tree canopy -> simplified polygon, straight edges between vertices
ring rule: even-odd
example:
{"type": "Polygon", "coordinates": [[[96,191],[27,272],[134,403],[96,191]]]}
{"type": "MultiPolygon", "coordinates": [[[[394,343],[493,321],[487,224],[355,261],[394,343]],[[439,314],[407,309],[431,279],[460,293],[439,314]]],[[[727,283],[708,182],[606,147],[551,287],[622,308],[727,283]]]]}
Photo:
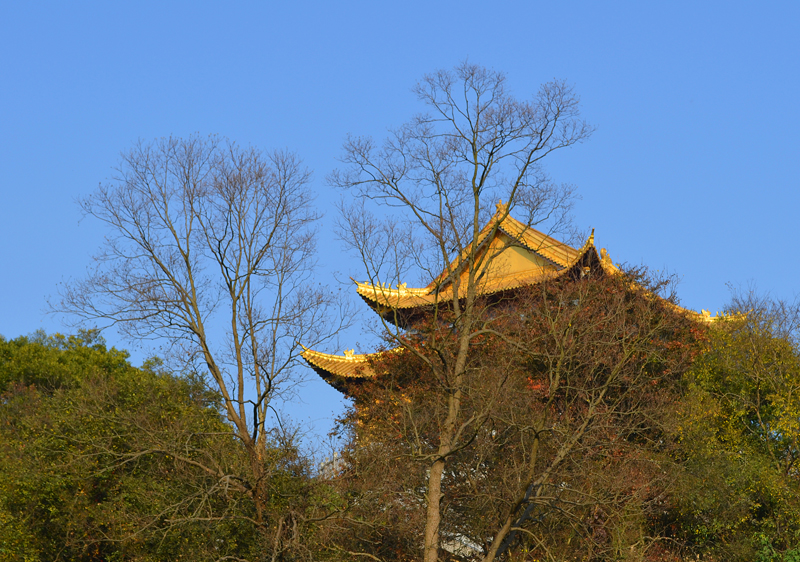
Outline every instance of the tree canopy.
{"type": "MultiPolygon", "coordinates": [[[[597,271],[583,278],[544,283],[484,309],[482,336],[471,340],[469,359],[460,386],[462,419],[443,478],[441,525],[443,551],[480,561],[519,556],[543,560],[612,559],[633,554],[649,560],[663,549],[651,535],[650,518],[662,508],[668,486],[658,466],[669,457],[667,430],[672,405],[679,395],[680,379],[698,350],[699,329],[685,314],[651,292],[659,290],[641,272],[605,278],[597,271]]],[[[438,443],[448,416],[448,396],[453,384],[429,364],[452,362],[458,350],[458,340],[445,313],[437,320],[414,325],[404,348],[384,352],[375,363],[376,379],[350,383],[356,403],[347,427],[352,435],[343,479],[359,497],[357,511],[370,522],[375,538],[364,528],[358,545],[366,552],[387,559],[415,559],[424,526],[427,466],[439,456],[438,443]]]]}
{"type": "MultiPolygon", "coordinates": [[[[254,523],[254,503],[232,489],[247,475],[246,461],[225,420],[218,393],[210,391],[199,378],[171,375],[154,359],[138,370],[128,363],[126,353],[107,348],[94,331],[74,336],[34,336],[0,341],[0,558],[26,560],[217,560],[227,555],[257,559],[267,550],[254,523]]],[[[302,480],[302,463],[293,463],[288,451],[274,447],[263,465],[272,467],[270,487],[279,486],[284,494],[292,494],[293,481],[302,480]]],[[[275,496],[271,508],[280,515],[289,513],[275,496]]]]}
{"type": "Polygon", "coordinates": [[[793,561],[800,559],[800,484],[797,464],[800,448],[800,351],[797,329],[798,306],[750,296],[734,300],[727,316],[716,323],[710,332],[707,346],[687,376],[687,388],[681,404],[681,415],[677,435],[680,440],[680,475],[676,480],[680,485],[675,494],[675,516],[680,538],[699,549],[725,560],[793,561]]]}

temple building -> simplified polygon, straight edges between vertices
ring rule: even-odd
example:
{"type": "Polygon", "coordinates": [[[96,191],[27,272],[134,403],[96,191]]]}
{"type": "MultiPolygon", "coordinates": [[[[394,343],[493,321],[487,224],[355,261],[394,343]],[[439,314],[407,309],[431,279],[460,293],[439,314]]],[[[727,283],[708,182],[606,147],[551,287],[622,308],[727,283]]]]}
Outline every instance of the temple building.
{"type": "MultiPolygon", "coordinates": [[[[594,244],[594,231],[578,250],[520,222],[509,215],[508,206],[500,202],[497,206],[497,211],[475,239],[426,288],[408,288],[405,283],[393,288],[382,284],[356,283],[356,291],[369,306],[387,322],[403,328],[418,318],[431,312],[437,305],[442,306],[452,301],[454,280],[466,280],[467,272],[466,263],[475,243],[475,260],[489,264],[483,270],[477,289],[480,296],[487,297],[508,298],[522,288],[564,276],[582,276],[591,271],[598,271],[605,275],[614,275],[619,273],[605,249],[597,250],[594,244]]],[[[348,381],[376,376],[370,367],[370,354],[355,354],[352,349],[340,355],[319,352],[304,347],[303,358],[325,381],[345,393],[348,381]]],[[[685,313],[704,323],[713,320],[709,312],[703,310],[701,314],[680,308],[685,313]]]]}

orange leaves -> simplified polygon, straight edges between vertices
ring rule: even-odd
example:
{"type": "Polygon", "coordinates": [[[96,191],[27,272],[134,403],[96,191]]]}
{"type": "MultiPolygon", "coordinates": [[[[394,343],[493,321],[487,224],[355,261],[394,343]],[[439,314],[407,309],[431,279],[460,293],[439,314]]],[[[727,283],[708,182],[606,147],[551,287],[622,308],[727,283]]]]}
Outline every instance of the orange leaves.
{"type": "Polygon", "coordinates": [[[550,395],[550,387],[549,383],[541,379],[534,379],[531,377],[527,377],[527,383],[526,387],[536,396],[540,398],[548,398],[550,395]]]}

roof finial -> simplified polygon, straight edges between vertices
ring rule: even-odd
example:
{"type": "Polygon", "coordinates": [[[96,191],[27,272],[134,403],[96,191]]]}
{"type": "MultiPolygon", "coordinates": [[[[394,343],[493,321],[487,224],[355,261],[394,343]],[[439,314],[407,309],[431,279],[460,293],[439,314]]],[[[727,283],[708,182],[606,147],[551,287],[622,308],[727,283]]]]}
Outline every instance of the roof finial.
{"type": "Polygon", "coordinates": [[[499,199],[499,201],[496,205],[496,209],[498,213],[505,210],[504,208],[505,206],[502,199],[499,199]]]}
{"type": "Polygon", "coordinates": [[[594,229],[593,227],[590,235],[587,241],[587,245],[594,245],[594,229]]]}

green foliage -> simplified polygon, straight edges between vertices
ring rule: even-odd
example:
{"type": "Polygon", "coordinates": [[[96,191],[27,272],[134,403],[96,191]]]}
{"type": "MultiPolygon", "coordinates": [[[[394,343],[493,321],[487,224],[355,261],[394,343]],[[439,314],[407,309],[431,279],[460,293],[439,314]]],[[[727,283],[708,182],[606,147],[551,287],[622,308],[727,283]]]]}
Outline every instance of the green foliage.
{"type": "Polygon", "coordinates": [[[252,525],[242,518],[249,516],[249,504],[233,495],[211,493],[220,484],[219,474],[232,473],[243,454],[219,414],[217,396],[209,392],[200,380],[172,376],[162,370],[158,361],[149,361],[141,370],[129,366],[126,353],[106,347],[94,331],[68,337],[38,335],[10,340],[0,339],[0,560],[190,560],[215,559],[225,554],[240,553],[244,556],[256,549],[252,525]],[[228,458],[230,466],[220,466],[220,458],[228,458]],[[217,522],[206,516],[212,513],[223,518],[217,522]],[[211,465],[218,474],[208,473],[211,465]]]}
{"type": "Polygon", "coordinates": [[[773,545],[769,537],[762,534],[757,537],[756,552],[755,562],[800,562],[800,549],[793,549],[782,552],[778,552],[773,545]]]}
{"type": "Polygon", "coordinates": [[[717,323],[711,333],[706,350],[687,377],[687,391],[677,432],[681,448],[681,472],[674,497],[676,535],[699,551],[727,560],[784,562],[797,559],[800,554],[800,486],[797,463],[800,456],[800,349],[792,331],[793,319],[787,308],[782,304],[755,303],[717,323]]]}

